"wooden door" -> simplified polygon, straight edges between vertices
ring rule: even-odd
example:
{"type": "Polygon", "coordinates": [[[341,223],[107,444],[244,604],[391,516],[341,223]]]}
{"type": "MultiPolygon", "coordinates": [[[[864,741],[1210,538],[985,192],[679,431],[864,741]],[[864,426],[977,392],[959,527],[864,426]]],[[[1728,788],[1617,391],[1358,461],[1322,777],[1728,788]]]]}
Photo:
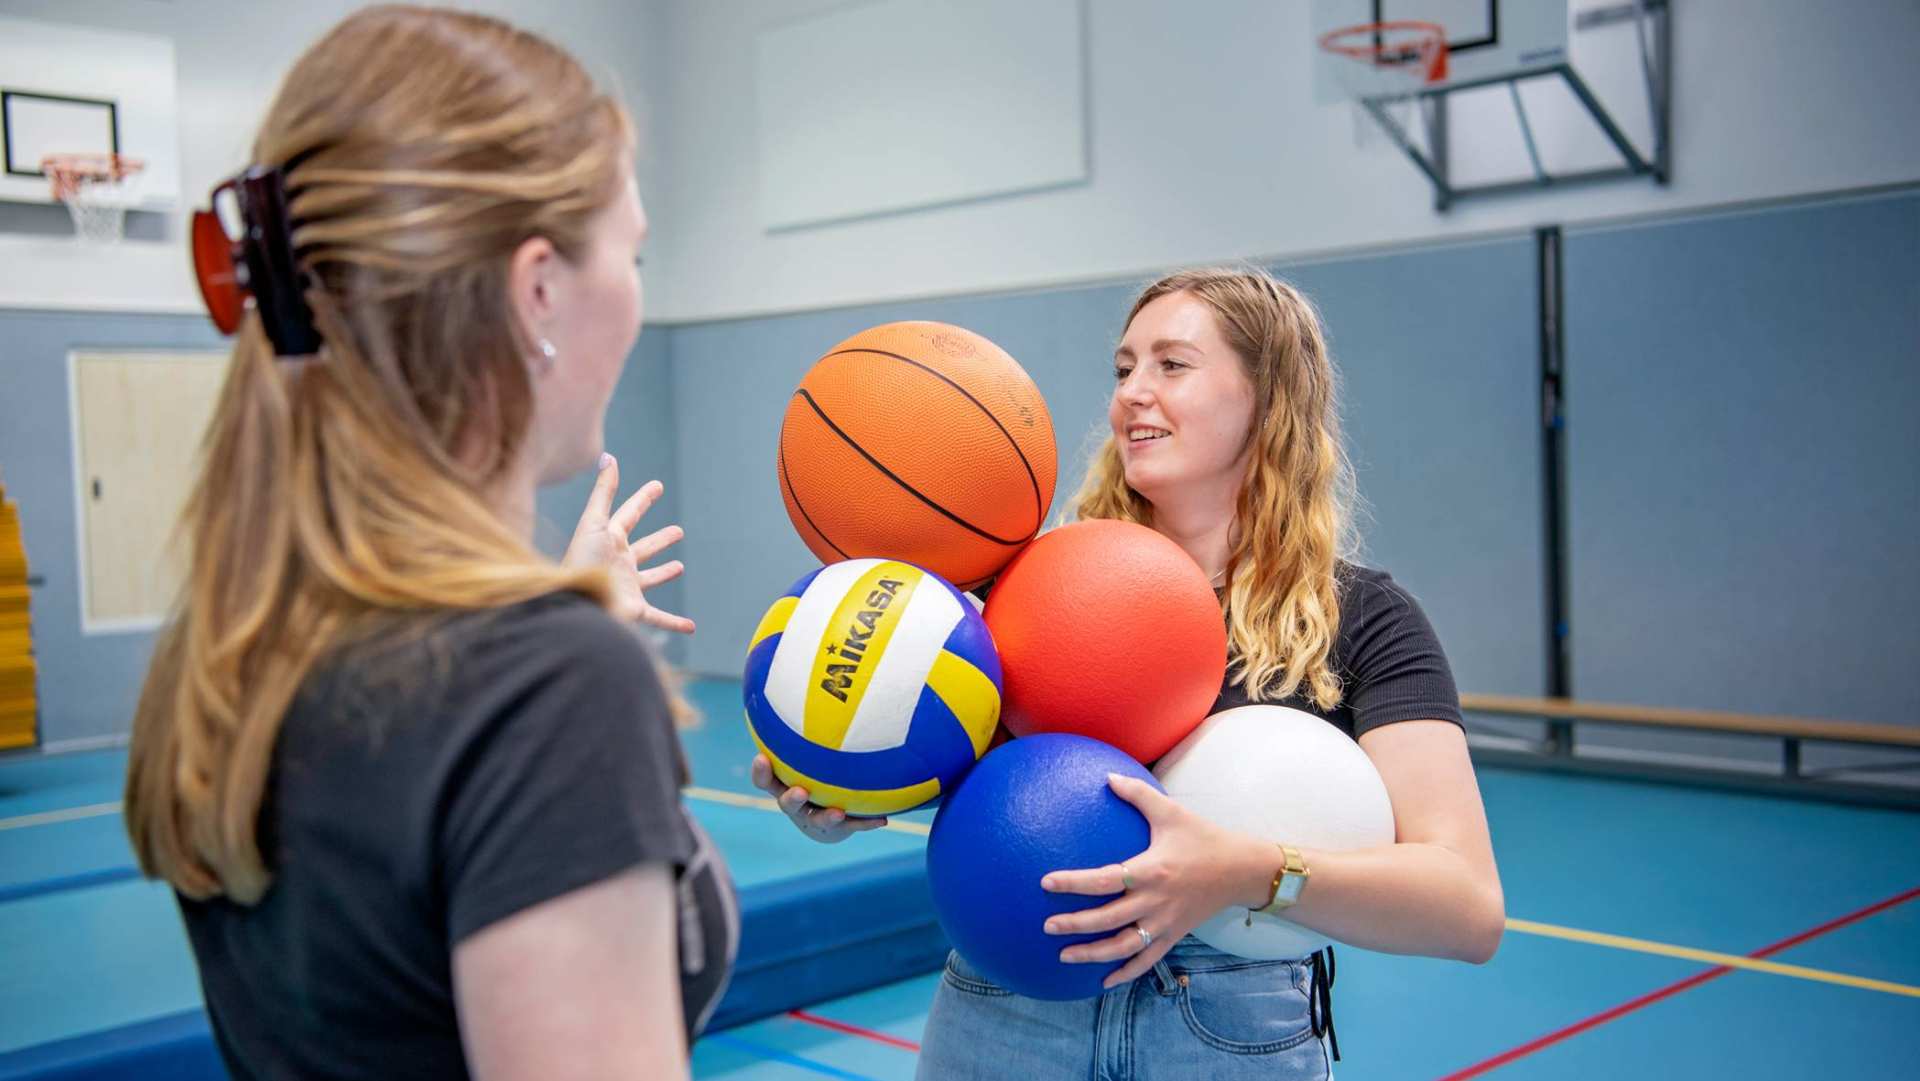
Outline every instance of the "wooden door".
{"type": "Polygon", "coordinates": [[[83,575],[82,590],[83,626],[89,633],[152,628],[163,618],[181,582],[182,558],[171,543],[176,523],[194,479],[199,446],[217,398],[229,359],[223,353],[89,352],[72,356],[83,575]]]}

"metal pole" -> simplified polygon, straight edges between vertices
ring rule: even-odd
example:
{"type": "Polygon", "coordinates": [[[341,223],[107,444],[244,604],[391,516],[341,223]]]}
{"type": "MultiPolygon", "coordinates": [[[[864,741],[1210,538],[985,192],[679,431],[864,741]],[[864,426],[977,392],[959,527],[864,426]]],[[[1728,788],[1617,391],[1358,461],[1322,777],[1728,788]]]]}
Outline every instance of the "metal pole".
{"type": "Polygon", "coordinates": [[[1654,106],[1657,110],[1654,120],[1654,175],[1658,183],[1666,184],[1671,175],[1671,145],[1670,140],[1672,63],[1671,40],[1671,11],[1665,0],[1658,0],[1657,11],[1652,20],[1657,64],[1659,94],[1654,106]]]}
{"type": "MultiPolygon", "coordinates": [[[[1567,605],[1564,468],[1564,368],[1562,258],[1562,232],[1557,225],[1536,230],[1539,306],[1543,513],[1547,665],[1547,689],[1550,697],[1571,698],[1570,639],[1567,605]]],[[[1570,757],[1574,749],[1572,720],[1558,719],[1549,722],[1551,753],[1570,757]]]]}
{"type": "Polygon", "coordinates": [[[1511,98],[1536,178],[1542,186],[1550,183],[1551,179],[1543,168],[1523,102],[1518,92],[1518,82],[1507,83],[1511,98]]]}
{"type": "Polygon", "coordinates": [[[1443,201],[1450,196],[1450,189],[1444,177],[1419,151],[1412,143],[1407,135],[1374,98],[1360,98],[1361,103],[1394,143],[1407,155],[1435,186],[1443,201]]]}
{"type": "Polygon", "coordinates": [[[1573,92],[1633,170],[1638,173],[1647,173],[1653,170],[1614,122],[1586,84],[1569,65],[1562,65],[1557,69],[1573,92]]]}

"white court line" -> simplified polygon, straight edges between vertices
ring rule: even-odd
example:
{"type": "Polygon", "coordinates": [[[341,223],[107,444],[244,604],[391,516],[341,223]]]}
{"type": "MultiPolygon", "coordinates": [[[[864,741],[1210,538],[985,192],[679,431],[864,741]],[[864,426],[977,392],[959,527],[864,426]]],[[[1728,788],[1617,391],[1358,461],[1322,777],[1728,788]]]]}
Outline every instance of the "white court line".
{"type": "Polygon", "coordinates": [[[0,820],[0,831],[11,829],[30,827],[115,814],[120,812],[122,803],[112,802],[38,813],[0,820]]]}

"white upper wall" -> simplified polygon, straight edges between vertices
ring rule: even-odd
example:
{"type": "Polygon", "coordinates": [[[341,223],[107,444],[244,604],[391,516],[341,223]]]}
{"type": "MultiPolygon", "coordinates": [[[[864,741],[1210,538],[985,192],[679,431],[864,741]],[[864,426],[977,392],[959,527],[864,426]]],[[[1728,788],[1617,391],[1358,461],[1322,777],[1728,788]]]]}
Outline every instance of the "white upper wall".
{"type": "MultiPolygon", "coordinates": [[[[281,79],[299,54],[346,14],[366,4],[347,0],[303,0],[299,3],[214,0],[4,0],[0,13],[30,19],[171,37],[175,48],[182,193],[186,202],[198,206],[214,183],[244,166],[254,133],[281,79]]],[[[145,242],[130,240],[110,249],[84,248],[65,236],[0,235],[0,307],[56,308],[197,313],[202,310],[184,242],[184,214],[171,219],[168,239],[145,242]]],[[[608,0],[486,0],[451,5],[497,14],[552,39],[579,56],[603,83],[620,91],[642,132],[640,185],[650,204],[659,203],[661,154],[653,150],[669,121],[654,103],[666,57],[657,4],[608,0]]]]}
{"type": "MultiPolygon", "coordinates": [[[[1433,211],[1430,187],[1409,162],[1385,145],[1357,149],[1351,110],[1314,104],[1306,0],[1087,0],[1091,181],[1058,189],[769,234],[759,220],[754,57],[760,29],[845,5],[847,0],[666,0],[672,128],[664,146],[665,203],[654,207],[655,252],[649,262],[650,315],[680,321],[1140,274],[1172,264],[1239,257],[1298,255],[1556,223],[1574,223],[1920,180],[1920,66],[1913,61],[1920,9],[1912,0],[1853,0],[1838,6],[1791,0],[1673,0],[1673,181],[1663,188],[1643,179],[1465,203],[1444,214],[1433,211]]],[[[1463,101],[1452,130],[1456,157],[1470,157],[1476,137],[1518,146],[1513,126],[1477,125],[1463,101]]],[[[1632,90],[1638,69],[1603,56],[1594,82],[1632,90]]],[[[1645,132],[1643,98],[1608,95],[1622,125],[1645,132]]],[[[1574,60],[1585,71],[1580,34],[1574,35],[1574,60]]],[[[823,160],[822,170],[848,169],[856,163],[823,160]]],[[[1550,145],[1567,134],[1536,131],[1550,145]]]]}
{"type": "MultiPolygon", "coordinates": [[[[1910,57],[1920,34],[1920,5],[1910,0],[1850,0],[1843,10],[1796,0],[1673,0],[1674,181],[1663,189],[1643,179],[1475,202],[1436,214],[1427,182],[1390,146],[1357,147],[1351,109],[1314,104],[1307,0],[1085,0],[1089,181],[1065,187],[771,233],[762,224],[754,57],[761,29],[849,6],[848,0],[485,0],[464,5],[498,13],[558,40],[619,87],[642,127],[641,182],[655,230],[648,257],[649,319],[683,321],[1140,275],[1169,265],[1241,257],[1298,256],[1555,223],[1582,222],[1920,180],[1920,68],[1910,57]]],[[[169,36],[176,47],[183,192],[191,201],[241,164],[258,119],[292,59],[357,3],[344,0],[263,3],[221,0],[3,0],[4,15],[169,36]]],[[[199,312],[178,218],[168,239],[90,251],[63,237],[0,233],[0,307],[199,312]]],[[[1500,102],[1459,102],[1452,139],[1458,164],[1468,171],[1496,145],[1509,157],[1519,144],[1500,102]]],[[[1573,53],[1630,131],[1645,133],[1643,105],[1633,94],[1637,69],[1612,52],[1590,70],[1577,33],[1573,53]]],[[[1536,116],[1541,143],[1599,145],[1586,131],[1560,131],[1536,116]]],[[[821,161],[822,170],[858,168],[858,162],[821,161]]]]}

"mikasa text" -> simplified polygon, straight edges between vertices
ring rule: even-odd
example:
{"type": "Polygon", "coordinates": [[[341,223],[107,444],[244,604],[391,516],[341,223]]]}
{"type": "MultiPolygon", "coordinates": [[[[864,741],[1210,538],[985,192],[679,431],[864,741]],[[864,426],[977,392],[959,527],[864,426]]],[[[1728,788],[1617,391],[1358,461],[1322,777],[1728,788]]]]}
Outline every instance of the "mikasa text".
{"type": "Polygon", "coordinates": [[[883,613],[892,602],[896,594],[906,583],[899,580],[881,579],[866,599],[866,607],[857,612],[843,642],[825,647],[825,654],[840,657],[843,663],[830,663],[825,666],[825,675],[820,684],[820,689],[844,704],[848,699],[847,693],[857,675],[868,644],[883,613]]]}

